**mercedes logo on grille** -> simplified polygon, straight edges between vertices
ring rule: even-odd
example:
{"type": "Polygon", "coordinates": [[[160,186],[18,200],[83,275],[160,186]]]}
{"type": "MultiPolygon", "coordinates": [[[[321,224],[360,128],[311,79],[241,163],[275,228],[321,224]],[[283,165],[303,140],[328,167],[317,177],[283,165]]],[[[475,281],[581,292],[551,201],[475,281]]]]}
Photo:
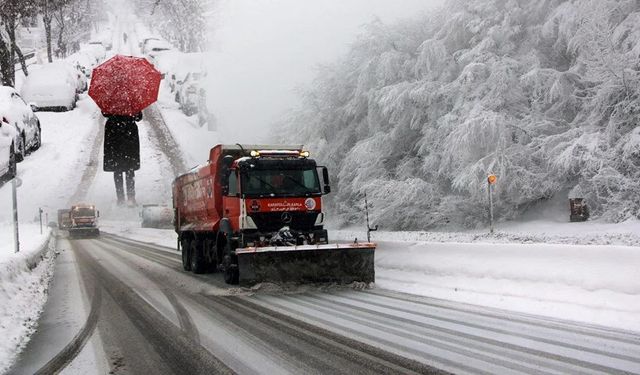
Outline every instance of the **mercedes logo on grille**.
{"type": "Polygon", "coordinates": [[[282,222],[287,224],[292,222],[292,215],[288,212],[283,212],[281,216],[281,218],[282,222]]]}

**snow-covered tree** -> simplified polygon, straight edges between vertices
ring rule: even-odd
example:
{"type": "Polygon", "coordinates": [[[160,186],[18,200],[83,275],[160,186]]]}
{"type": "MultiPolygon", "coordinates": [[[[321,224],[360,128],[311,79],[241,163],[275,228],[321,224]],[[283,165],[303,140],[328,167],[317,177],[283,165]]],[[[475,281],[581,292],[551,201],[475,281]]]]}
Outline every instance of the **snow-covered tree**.
{"type": "Polygon", "coordinates": [[[304,93],[302,103],[279,127],[278,137],[305,143],[331,170],[336,193],[329,203],[343,224],[356,223],[361,215],[356,211],[365,190],[373,203],[376,221],[389,229],[421,229],[447,224],[474,226],[487,220],[486,176],[493,172],[500,178],[496,188],[497,216],[504,219],[516,217],[533,205],[557,195],[579,190],[589,203],[592,213],[614,221],[640,216],[640,140],[637,128],[640,105],[640,3],[633,0],[457,0],[449,2],[445,9],[416,20],[388,26],[377,21],[369,25],[341,62],[322,68],[313,86],[304,93]]]}
{"type": "Polygon", "coordinates": [[[13,86],[15,81],[15,64],[17,59],[20,63],[25,75],[28,75],[28,69],[24,57],[16,39],[16,29],[20,20],[31,15],[35,12],[35,3],[30,0],[3,0],[0,9],[0,75],[2,78],[2,84],[5,85],[13,86]]]}
{"type": "Polygon", "coordinates": [[[203,51],[206,44],[205,36],[207,28],[205,16],[207,9],[213,6],[213,0],[135,0],[135,4],[139,15],[154,29],[158,31],[161,35],[176,46],[180,50],[186,52],[196,52],[203,51]]]}

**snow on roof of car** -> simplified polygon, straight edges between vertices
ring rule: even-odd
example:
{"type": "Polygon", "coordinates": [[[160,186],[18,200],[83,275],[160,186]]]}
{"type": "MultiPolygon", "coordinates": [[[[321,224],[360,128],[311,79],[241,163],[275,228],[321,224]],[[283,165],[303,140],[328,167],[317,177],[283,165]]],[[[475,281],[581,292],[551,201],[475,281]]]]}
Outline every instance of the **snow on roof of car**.
{"type": "Polygon", "coordinates": [[[149,39],[145,45],[145,49],[149,50],[153,48],[162,48],[173,49],[173,46],[169,43],[163,40],[155,39],[149,39]]]}
{"type": "Polygon", "coordinates": [[[175,50],[171,50],[157,56],[155,60],[155,67],[162,73],[168,73],[173,71],[175,67],[179,62],[182,58],[183,52],[175,50]]]}
{"type": "Polygon", "coordinates": [[[69,84],[75,85],[75,80],[76,78],[73,72],[73,67],[68,62],[60,61],[55,61],[57,62],[39,65],[34,69],[30,69],[30,74],[25,79],[23,90],[28,87],[48,87],[52,85],[57,85],[62,82],[69,84]]]}

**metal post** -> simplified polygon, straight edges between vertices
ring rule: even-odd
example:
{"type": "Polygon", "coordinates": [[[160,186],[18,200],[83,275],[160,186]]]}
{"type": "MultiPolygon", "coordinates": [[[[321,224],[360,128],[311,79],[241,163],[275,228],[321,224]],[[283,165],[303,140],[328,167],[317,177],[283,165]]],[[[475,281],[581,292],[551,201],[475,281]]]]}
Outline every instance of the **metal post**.
{"type": "Polygon", "coordinates": [[[378,227],[378,224],[373,227],[370,226],[368,210],[368,204],[366,191],[364,195],[365,201],[365,211],[366,215],[367,233],[367,242],[371,243],[370,237],[370,233],[373,231],[377,231],[378,227]]]}
{"type": "Polygon", "coordinates": [[[17,182],[15,177],[12,181],[12,188],[13,210],[13,215],[14,235],[15,253],[18,253],[20,251],[19,232],[18,218],[17,197],[17,182]]]}
{"type": "Polygon", "coordinates": [[[494,223],[493,204],[492,194],[493,188],[493,184],[488,184],[489,203],[490,207],[490,233],[493,234],[494,232],[494,223]]]}
{"type": "Polygon", "coordinates": [[[39,208],[39,215],[40,231],[41,236],[43,233],[42,216],[43,211],[42,208],[39,208]]]}

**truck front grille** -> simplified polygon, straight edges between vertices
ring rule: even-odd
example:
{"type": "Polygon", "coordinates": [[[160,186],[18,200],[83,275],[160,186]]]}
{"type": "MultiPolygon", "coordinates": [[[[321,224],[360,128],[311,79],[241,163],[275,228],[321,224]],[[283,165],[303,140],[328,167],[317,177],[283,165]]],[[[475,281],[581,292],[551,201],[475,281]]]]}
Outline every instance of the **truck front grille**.
{"type": "Polygon", "coordinates": [[[287,212],[291,218],[291,222],[288,223],[283,220],[283,212],[270,212],[268,213],[252,213],[249,215],[257,226],[259,231],[264,232],[274,232],[285,226],[289,226],[291,229],[301,231],[307,231],[312,230],[319,212],[287,212]]]}

